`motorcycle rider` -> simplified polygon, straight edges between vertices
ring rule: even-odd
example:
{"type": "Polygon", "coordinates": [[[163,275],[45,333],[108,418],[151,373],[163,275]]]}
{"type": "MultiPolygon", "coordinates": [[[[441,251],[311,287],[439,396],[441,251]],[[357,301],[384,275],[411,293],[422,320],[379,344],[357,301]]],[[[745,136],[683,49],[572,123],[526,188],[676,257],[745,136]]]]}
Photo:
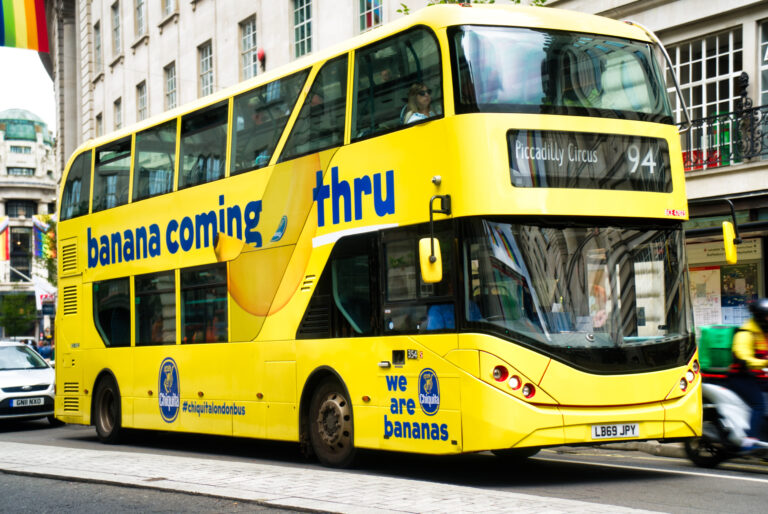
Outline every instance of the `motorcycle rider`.
{"type": "Polygon", "coordinates": [[[761,435],[762,425],[766,407],[762,391],[768,381],[768,337],[768,298],[762,298],[750,303],[749,307],[752,317],[735,333],[732,346],[733,356],[733,362],[729,371],[728,387],[742,398],[751,408],[750,428],[742,445],[743,449],[748,449],[757,443],[761,435]]]}

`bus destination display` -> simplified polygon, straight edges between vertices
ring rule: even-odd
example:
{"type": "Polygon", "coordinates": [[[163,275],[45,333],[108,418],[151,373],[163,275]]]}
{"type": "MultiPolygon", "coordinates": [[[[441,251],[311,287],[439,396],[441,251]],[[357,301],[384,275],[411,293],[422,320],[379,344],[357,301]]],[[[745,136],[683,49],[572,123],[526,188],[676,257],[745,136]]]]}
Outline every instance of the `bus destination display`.
{"type": "Polygon", "coordinates": [[[508,135],[508,146],[510,158],[510,175],[512,186],[523,187],[597,189],[657,192],[671,192],[672,186],[668,145],[664,139],[625,135],[532,130],[509,130],[508,135]]]}

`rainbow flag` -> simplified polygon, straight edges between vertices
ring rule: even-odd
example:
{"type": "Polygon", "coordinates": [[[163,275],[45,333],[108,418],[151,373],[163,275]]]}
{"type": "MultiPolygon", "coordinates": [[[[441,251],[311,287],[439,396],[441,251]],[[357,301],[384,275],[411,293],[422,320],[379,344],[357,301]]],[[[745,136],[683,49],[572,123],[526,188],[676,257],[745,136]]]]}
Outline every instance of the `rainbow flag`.
{"type": "Polygon", "coordinates": [[[9,234],[9,216],[4,216],[0,218],[0,261],[8,261],[10,253],[9,250],[10,241],[9,234]]]}
{"type": "Polygon", "coordinates": [[[0,46],[5,46],[32,49],[41,52],[49,52],[48,35],[45,14],[44,0],[0,0],[0,46]]]}

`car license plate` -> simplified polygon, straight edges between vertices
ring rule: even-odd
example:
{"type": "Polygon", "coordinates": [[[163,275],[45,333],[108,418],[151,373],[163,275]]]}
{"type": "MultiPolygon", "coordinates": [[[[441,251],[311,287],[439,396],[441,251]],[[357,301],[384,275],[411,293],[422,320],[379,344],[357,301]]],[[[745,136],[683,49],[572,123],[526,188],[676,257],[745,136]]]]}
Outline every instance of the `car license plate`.
{"type": "Polygon", "coordinates": [[[44,398],[39,397],[35,398],[21,398],[12,400],[11,405],[13,407],[23,407],[44,405],[44,398]]]}
{"type": "Polygon", "coordinates": [[[625,424],[616,424],[592,425],[591,430],[592,439],[623,438],[634,438],[639,437],[639,423],[627,423],[625,424]]]}

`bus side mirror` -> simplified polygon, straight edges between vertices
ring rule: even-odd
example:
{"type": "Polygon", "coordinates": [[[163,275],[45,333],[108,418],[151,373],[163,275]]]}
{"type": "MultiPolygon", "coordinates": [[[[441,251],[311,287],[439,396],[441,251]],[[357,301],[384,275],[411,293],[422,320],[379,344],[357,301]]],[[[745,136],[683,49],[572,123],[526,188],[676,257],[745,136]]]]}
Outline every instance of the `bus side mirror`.
{"type": "Polygon", "coordinates": [[[439,242],[437,238],[422,238],[419,242],[419,256],[421,273],[422,279],[424,283],[436,283],[442,281],[442,263],[439,242]],[[434,252],[434,260],[433,258],[433,250],[434,252]]]}
{"type": "Polygon", "coordinates": [[[725,255],[725,259],[728,264],[733,264],[737,263],[737,249],[735,243],[735,232],[733,223],[728,221],[723,221],[722,225],[723,229],[723,236],[725,255]]]}

